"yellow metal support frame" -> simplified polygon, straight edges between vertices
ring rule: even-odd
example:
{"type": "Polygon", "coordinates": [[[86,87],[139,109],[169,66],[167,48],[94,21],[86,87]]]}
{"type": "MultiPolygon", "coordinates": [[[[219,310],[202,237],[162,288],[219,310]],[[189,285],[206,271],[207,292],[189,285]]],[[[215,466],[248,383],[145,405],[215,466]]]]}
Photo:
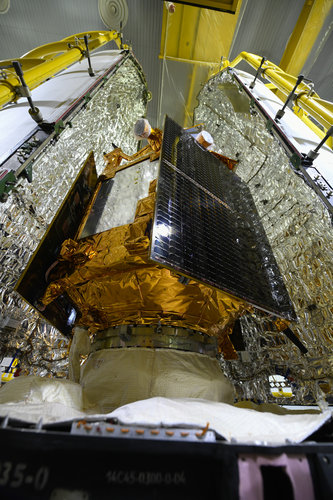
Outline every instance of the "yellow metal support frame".
{"type": "MultiPolygon", "coordinates": [[[[229,53],[243,0],[227,0],[233,7],[235,14],[204,9],[194,6],[197,2],[189,2],[193,5],[183,5],[177,3],[175,13],[171,14],[164,8],[161,36],[161,46],[159,58],[163,60],[162,75],[167,65],[167,61],[175,61],[182,64],[189,64],[189,80],[186,101],[184,99],[184,127],[191,126],[193,119],[193,109],[199,82],[204,81],[220,66],[221,56],[229,53]]],[[[162,107],[161,103],[163,92],[162,85],[161,88],[158,118],[161,122],[161,113],[162,107]]],[[[218,1],[220,8],[222,8],[222,3],[218,1]]],[[[162,76],[162,84],[164,80],[162,76]]]]}
{"type": "Polygon", "coordinates": [[[181,3],[199,7],[214,9],[218,11],[222,11],[233,14],[236,12],[237,7],[239,0],[182,0],[178,0],[182,2],[181,3]]]}
{"type": "MultiPolygon", "coordinates": [[[[84,35],[88,35],[88,41],[89,53],[111,41],[114,40],[120,49],[121,43],[120,34],[116,31],[91,31],[73,35],[60,41],[44,45],[32,50],[20,58],[2,61],[0,61],[0,66],[10,66],[13,60],[18,61],[21,63],[25,81],[31,91],[46,80],[67,67],[85,57],[85,53],[86,47],[82,39],[84,35]]],[[[13,68],[8,68],[3,71],[3,79],[0,80],[0,108],[7,103],[16,101],[20,96],[19,88],[21,84],[13,68]]]]}
{"type": "Polygon", "coordinates": [[[279,64],[282,69],[288,73],[299,74],[303,67],[324,24],[325,20],[329,14],[333,6],[333,0],[306,0],[298,20],[288,42],[286,49],[279,64]]]}
{"type": "MultiPolygon", "coordinates": [[[[308,118],[308,114],[326,129],[325,130],[329,129],[333,124],[333,103],[322,99],[309,86],[302,82],[297,89],[297,94],[294,101],[293,111],[321,138],[326,134],[308,118]]],[[[263,71],[262,76],[271,83],[270,88],[274,85],[283,95],[288,96],[296,83],[297,77],[287,73],[270,61],[266,60],[262,67],[263,71]]],[[[231,63],[227,60],[223,62],[222,71],[228,67],[235,67],[243,60],[257,70],[261,64],[262,57],[251,53],[241,52],[231,63]]],[[[332,138],[329,138],[326,144],[332,147],[332,138]]]]}

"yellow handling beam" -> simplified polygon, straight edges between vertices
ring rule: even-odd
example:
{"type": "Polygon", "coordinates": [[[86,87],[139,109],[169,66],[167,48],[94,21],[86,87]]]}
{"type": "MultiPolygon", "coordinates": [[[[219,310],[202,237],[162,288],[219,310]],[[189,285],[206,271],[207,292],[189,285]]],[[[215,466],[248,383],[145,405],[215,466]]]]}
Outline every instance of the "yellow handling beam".
{"type": "MultiPolygon", "coordinates": [[[[184,127],[191,126],[198,84],[206,79],[205,73],[209,75],[220,66],[221,56],[228,54],[231,46],[240,11],[242,0],[227,0],[233,7],[235,14],[199,8],[191,5],[176,4],[176,11],[172,14],[164,7],[161,37],[160,57],[163,61],[163,71],[167,61],[174,61],[191,65],[189,79],[188,91],[185,106],[184,127]]],[[[222,8],[222,2],[216,3],[222,8]]],[[[160,100],[163,94],[162,88],[160,100]]],[[[189,2],[194,4],[199,2],[189,2]]]]}
{"type": "Polygon", "coordinates": [[[188,59],[176,57],[168,56],[163,57],[162,55],[159,55],[159,59],[163,59],[183,63],[191,64],[194,66],[205,66],[209,68],[216,66],[220,66],[220,62],[216,62],[200,61],[192,59],[188,59]]]}
{"type": "MultiPolygon", "coordinates": [[[[84,35],[88,35],[88,41],[89,53],[100,47],[113,40],[114,40],[120,48],[121,42],[119,33],[115,31],[93,31],[76,34],[66,38],[58,42],[46,44],[35,49],[29,52],[20,58],[4,61],[0,61],[0,66],[10,66],[13,60],[18,61],[21,63],[25,81],[31,91],[46,80],[67,67],[85,57],[85,53],[86,47],[82,39],[84,35]]],[[[14,102],[20,97],[19,88],[21,84],[13,68],[4,69],[7,77],[0,80],[0,108],[9,102],[14,102]]]]}
{"type": "Polygon", "coordinates": [[[333,0],[307,0],[304,4],[303,8],[293,31],[290,37],[286,48],[279,65],[279,67],[288,73],[299,74],[304,66],[322,28],[326,19],[330,12],[333,6],[333,0]]]}
{"type": "Polygon", "coordinates": [[[218,11],[222,11],[233,14],[236,12],[237,7],[239,0],[224,0],[226,1],[220,0],[181,0],[183,4],[187,4],[210,9],[214,9],[218,11]]]}
{"type": "MultiPolygon", "coordinates": [[[[322,99],[303,82],[297,88],[297,95],[294,102],[295,105],[303,110],[318,122],[327,130],[333,125],[333,103],[322,99]]],[[[270,61],[266,60],[262,66],[264,78],[270,81],[283,95],[288,96],[293,89],[298,78],[287,73],[270,61]]],[[[243,60],[250,64],[253,68],[258,69],[261,63],[262,57],[251,53],[241,52],[232,62],[224,61],[222,69],[229,67],[235,67],[243,60]]],[[[319,137],[322,137],[322,131],[314,125],[313,129],[319,137]]],[[[308,124],[308,120],[303,120],[308,124]]],[[[303,117],[298,113],[301,119],[303,117]]]]}
{"type": "Polygon", "coordinates": [[[161,38],[160,58],[200,65],[209,65],[219,64],[222,55],[227,55],[229,52],[241,7],[242,1],[234,2],[236,10],[236,15],[210,10],[201,9],[191,6],[185,6],[177,4],[175,13],[171,14],[164,8],[163,15],[161,38]]]}

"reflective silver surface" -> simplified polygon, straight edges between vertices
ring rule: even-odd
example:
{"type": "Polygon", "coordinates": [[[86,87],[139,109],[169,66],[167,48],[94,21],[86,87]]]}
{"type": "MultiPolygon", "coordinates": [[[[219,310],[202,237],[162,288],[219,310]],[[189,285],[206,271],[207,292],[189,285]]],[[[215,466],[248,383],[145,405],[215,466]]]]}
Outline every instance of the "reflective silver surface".
{"type": "Polygon", "coordinates": [[[242,319],[242,330],[251,360],[247,363],[236,361],[223,363],[224,368],[238,388],[239,397],[255,398],[266,401],[270,394],[268,376],[278,371],[283,375],[288,374],[293,381],[294,400],[303,403],[312,399],[323,400],[322,388],[333,394],[332,348],[333,334],[332,310],[333,306],[332,281],[333,232],[328,212],[317,196],[292,169],[286,154],[282,147],[267,130],[265,122],[258,112],[244,106],[244,94],[240,92],[229,74],[225,72],[212,78],[203,88],[198,97],[199,104],[195,111],[195,123],[203,122],[205,127],[213,136],[217,151],[232,158],[238,158],[237,174],[248,183],[263,225],[293,303],[299,322],[291,327],[308,349],[308,354],[304,355],[281,333],[268,331],[263,319],[256,315],[242,319]],[[231,87],[237,90],[230,92],[231,87]]]}
{"type": "Polygon", "coordinates": [[[61,377],[66,376],[68,368],[68,341],[55,329],[39,318],[36,312],[22,300],[13,290],[16,282],[70,188],[88,153],[94,151],[97,169],[100,174],[104,167],[103,153],[113,150],[112,143],[120,145],[126,153],[132,154],[136,151],[137,143],[132,131],[136,119],[145,114],[145,104],[143,98],[145,87],[132,60],[128,59],[118,69],[87,105],[85,109],[81,110],[72,121],[72,128],[66,128],[55,143],[48,146],[44,152],[33,164],[33,180],[31,184],[22,179],[18,182],[5,203],[0,204],[0,274],[1,278],[0,291],[0,356],[14,354],[16,349],[20,350],[18,355],[24,373],[61,377]]]}
{"type": "Polygon", "coordinates": [[[107,182],[112,184],[110,191],[98,197],[81,235],[81,238],[129,223],[134,220],[137,203],[140,199],[147,197],[150,182],[157,177],[158,161],[151,162],[149,159],[127,168],[116,173],[115,177],[107,182]],[[95,224],[91,219],[95,214],[97,215],[95,224]],[[91,226],[95,227],[93,231],[88,230],[91,226]]]}
{"type": "Polygon", "coordinates": [[[217,344],[217,338],[206,335],[197,331],[181,327],[159,326],[154,325],[148,326],[139,325],[135,326],[129,325],[122,325],[98,332],[91,347],[92,352],[103,349],[125,347],[150,347],[156,349],[161,348],[195,352],[208,355],[216,359],[218,353],[217,344]]]}

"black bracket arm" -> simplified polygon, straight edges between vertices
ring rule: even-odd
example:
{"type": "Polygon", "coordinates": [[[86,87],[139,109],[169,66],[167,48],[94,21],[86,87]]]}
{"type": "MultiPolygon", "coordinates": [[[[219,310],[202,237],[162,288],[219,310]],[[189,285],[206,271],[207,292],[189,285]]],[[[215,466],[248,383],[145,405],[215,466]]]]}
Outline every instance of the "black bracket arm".
{"type": "Polygon", "coordinates": [[[255,85],[257,79],[261,74],[263,70],[262,71],[262,67],[265,61],[266,61],[266,57],[263,57],[261,61],[260,65],[257,71],[254,79],[251,83],[249,87],[251,89],[253,89],[255,85]]]}
{"type": "Polygon", "coordinates": [[[282,108],[276,113],[275,120],[277,122],[283,117],[285,113],[285,109],[290,101],[294,98],[294,93],[295,95],[296,90],[299,85],[303,80],[305,76],[300,74],[298,77],[295,85],[291,92],[289,94],[282,108]]]}

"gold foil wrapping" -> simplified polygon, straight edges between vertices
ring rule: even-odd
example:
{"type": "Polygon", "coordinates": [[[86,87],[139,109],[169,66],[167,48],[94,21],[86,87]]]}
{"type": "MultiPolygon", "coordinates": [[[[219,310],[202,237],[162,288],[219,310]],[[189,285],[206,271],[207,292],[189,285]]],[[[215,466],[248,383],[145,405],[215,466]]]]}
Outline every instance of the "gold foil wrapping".
{"type": "Polygon", "coordinates": [[[275,373],[290,374],[294,396],[293,401],[300,403],[307,403],[322,397],[316,381],[323,380],[321,385],[333,396],[333,374],[331,356],[333,337],[332,251],[333,245],[333,233],[329,214],[314,191],[295,174],[283,149],[267,130],[265,120],[256,112],[245,112],[249,105],[238,108],[230,98],[230,88],[234,88],[233,95],[245,100],[246,96],[239,89],[228,72],[223,72],[207,82],[198,96],[199,104],[195,112],[195,122],[204,122],[205,128],[211,133],[220,153],[239,160],[236,172],[249,186],[262,222],[299,320],[292,328],[310,352],[304,356],[278,329],[269,330],[266,319],[258,314],[242,318],[242,330],[250,357],[248,362],[234,362],[224,364],[224,368],[237,386],[240,397],[256,398],[266,400],[270,398],[268,376],[275,373]]]}
{"type": "Polygon", "coordinates": [[[33,181],[20,180],[11,192],[7,201],[0,205],[0,355],[12,355],[18,348],[20,363],[24,372],[44,376],[66,376],[68,369],[68,340],[54,328],[39,318],[38,314],[12,291],[15,284],[72,184],[88,153],[93,149],[99,173],[104,169],[103,152],[112,148],[112,143],[121,144],[127,154],[133,154],[137,147],[137,142],[132,132],[134,124],[138,117],[145,114],[145,102],[143,97],[145,86],[131,57],[125,61],[79,113],[72,119],[72,128],[66,128],[55,143],[49,145],[33,164],[33,181]],[[59,348],[59,341],[64,341],[65,347],[59,348]]]}
{"type": "Polygon", "coordinates": [[[90,331],[94,332],[122,324],[153,324],[170,325],[188,328],[218,337],[220,349],[228,359],[238,358],[229,339],[230,326],[246,309],[246,304],[241,300],[192,280],[187,284],[182,283],[177,274],[150,261],[148,257],[148,252],[150,243],[149,234],[154,209],[156,180],[150,186],[148,197],[138,201],[134,223],[117,227],[75,242],[71,240],[65,241],[60,252],[60,259],[68,263],[67,268],[62,267],[61,275],[49,285],[41,301],[46,305],[65,292],[78,308],[81,315],[77,325],[88,327],[90,331]]]}
{"type": "Polygon", "coordinates": [[[150,136],[147,139],[148,145],[144,147],[132,155],[128,155],[122,151],[122,148],[116,148],[108,154],[104,154],[104,158],[107,164],[100,177],[101,180],[110,179],[114,177],[118,171],[128,168],[129,166],[142,161],[148,158],[152,161],[156,160],[159,156],[162,143],[162,132],[158,129],[152,129],[150,136]],[[127,163],[120,165],[123,159],[127,160],[127,163]]]}

